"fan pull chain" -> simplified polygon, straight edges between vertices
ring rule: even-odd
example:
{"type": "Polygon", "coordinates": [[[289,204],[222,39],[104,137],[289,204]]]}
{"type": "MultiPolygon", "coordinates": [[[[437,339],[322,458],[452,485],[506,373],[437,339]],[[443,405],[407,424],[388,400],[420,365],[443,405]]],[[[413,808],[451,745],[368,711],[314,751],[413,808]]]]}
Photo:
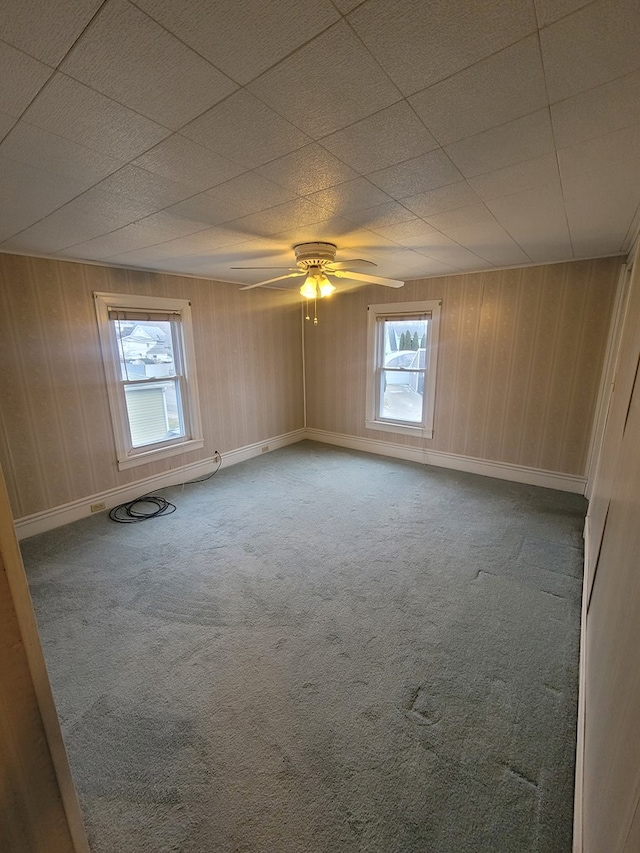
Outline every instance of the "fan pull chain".
{"type": "Polygon", "coordinates": [[[306,321],[310,320],[309,311],[309,300],[307,297],[306,302],[306,312],[305,319],[306,321]]]}
{"type": "Polygon", "coordinates": [[[313,322],[316,327],[318,325],[317,310],[317,297],[318,296],[314,297],[314,318],[313,322]]]}

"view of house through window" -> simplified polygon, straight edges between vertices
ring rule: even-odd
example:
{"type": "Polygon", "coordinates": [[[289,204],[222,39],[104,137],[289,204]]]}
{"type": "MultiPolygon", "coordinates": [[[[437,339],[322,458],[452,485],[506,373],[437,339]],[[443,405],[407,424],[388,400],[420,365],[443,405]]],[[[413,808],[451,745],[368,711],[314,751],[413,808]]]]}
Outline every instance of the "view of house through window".
{"type": "Polygon", "coordinates": [[[366,425],[370,428],[432,437],[435,387],[438,328],[441,304],[436,301],[415,303],[398,303],[369,306],[368,325],[368,350],[370,370],[367,392],[367,414],[366,425]]]}
{"type": "Polygon", "coordinates": [[[97,293],[95,298],[113,422],[119,469],[178,452],[203,446],[196,386],[190,303],[184,300],[97,293]]]}
{"type": "Polygon", "coordinates": [[[183,437],[185,433],[180,392],[180,373],[174,352],[172,322],[166,321],[113,319],[113,324],[120,357],[121,378],[124,384],[125,397],[132,445],[137,448],[147,444],[169,440],[176,437],[183,437]]]}

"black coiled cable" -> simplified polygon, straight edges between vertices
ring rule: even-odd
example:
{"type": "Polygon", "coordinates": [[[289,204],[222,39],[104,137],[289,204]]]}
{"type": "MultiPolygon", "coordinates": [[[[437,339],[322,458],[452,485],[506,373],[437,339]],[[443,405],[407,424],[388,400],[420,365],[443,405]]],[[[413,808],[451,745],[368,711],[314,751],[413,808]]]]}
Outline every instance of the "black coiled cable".
{"type": "Polygon", "coordinates": [[[176,506],[162,497],[154,495],[147,495],[117,506],[111,509],[109,513],[109,518],[114,521],[121,523],[135,523],[139,522],[163,515],[171,514],[176,511],[176,506]],[[143,509],[140,505],[154,505],[154,509],[143,509]]]}

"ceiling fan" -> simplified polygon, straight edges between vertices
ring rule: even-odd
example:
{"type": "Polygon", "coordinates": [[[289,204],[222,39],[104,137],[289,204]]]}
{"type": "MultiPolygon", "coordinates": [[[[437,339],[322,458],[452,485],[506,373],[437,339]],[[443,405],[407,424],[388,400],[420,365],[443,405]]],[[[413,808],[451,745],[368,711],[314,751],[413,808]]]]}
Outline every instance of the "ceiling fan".
{"type": "Polygon", "coordinates": [[[292,278],[306,277],[300,289],[301,295],[307,299],[315,299],[327,296],[336,290],[328,276],[397,288],[404,286],[404,281],[391,279],[355,271],[349,268],[353,264],[364,264],[376,266],[373,262],[362,259],[353,259],[346,261],[336,262],[336,245],[326,242],[309,242],[295,245],[296,267],[232,267],[232,269],[287,269],[287,273],[253,284],[242,286],[240,290],[248,290],[292,278]]]}

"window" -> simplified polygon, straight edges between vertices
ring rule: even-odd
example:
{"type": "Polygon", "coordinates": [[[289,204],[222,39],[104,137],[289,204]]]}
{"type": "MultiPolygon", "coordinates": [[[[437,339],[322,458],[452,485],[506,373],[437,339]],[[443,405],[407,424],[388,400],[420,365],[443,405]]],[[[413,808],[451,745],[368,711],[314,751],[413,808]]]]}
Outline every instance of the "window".
{"type": "Polygon", "coordinates": [[[118,466],[120,470],[203,446],[197,393],[190,303],[184,300],[101,293],[94,293],[117,452],[118,466]]]}
{"type": "Polygon", "coordinates": [[[433,438],[434,405],[440,301],[423,302],[370,305],[368,309],[368,358],[369,372],[367,388],[367,411],[366,424],[368,428],[422,436],[428,438],[433,438]]]}

